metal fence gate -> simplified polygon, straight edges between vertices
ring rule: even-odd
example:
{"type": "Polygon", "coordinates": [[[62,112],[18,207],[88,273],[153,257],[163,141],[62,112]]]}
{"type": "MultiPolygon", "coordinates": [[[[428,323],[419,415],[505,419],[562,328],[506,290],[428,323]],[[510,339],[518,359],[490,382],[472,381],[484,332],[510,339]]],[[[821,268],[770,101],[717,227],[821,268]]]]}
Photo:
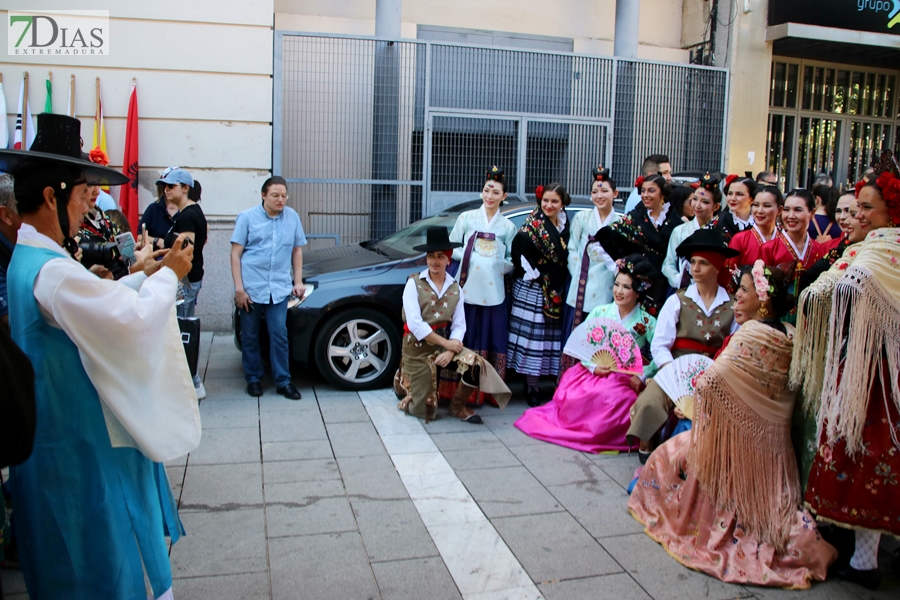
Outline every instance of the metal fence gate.
{"type": "Polygon", "coordinates": [[[573,196],[589,196],[590,170],[599,163],[608,164],[626,194],[645,154],[668,152],[676,170],[719,170],[723,160],[728,80],[725,70],[542,51],[505,49],[423,41],[389,41],[369,38],[277,32],[275,37],[273,172],[288,179],[291,206],[297,209],[309,234],[338,234],[343,244],[385,236],[417,219],[460,202],[479,198],[485,170],[495,163],[505,169],[509,194],[524,197],[540,184],[561,180],[573,196]]]}

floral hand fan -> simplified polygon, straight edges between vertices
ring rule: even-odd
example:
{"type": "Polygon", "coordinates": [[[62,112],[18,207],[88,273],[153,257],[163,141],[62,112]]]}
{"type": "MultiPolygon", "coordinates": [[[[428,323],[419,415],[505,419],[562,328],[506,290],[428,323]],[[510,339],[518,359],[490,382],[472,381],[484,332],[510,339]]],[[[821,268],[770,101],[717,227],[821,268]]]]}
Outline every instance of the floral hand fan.
{"type": "Polygon", "coordinates": [[[694,396],[697,383],[700,377],[714,361],[703,354],[690,354],[678,358],[663,367],[653,379],[681,411],[687,419],[693,420],[694,406],[694,396]]]}
{"type": "Polygon", "coordinates": [[[615,372],[638,375],[642,373],[642,358],[640,350],[630,333],[619,323],[611,319],[596,317],[585,321],[573,330],[562,352],[581,361],[588,362],[615,372]]]}

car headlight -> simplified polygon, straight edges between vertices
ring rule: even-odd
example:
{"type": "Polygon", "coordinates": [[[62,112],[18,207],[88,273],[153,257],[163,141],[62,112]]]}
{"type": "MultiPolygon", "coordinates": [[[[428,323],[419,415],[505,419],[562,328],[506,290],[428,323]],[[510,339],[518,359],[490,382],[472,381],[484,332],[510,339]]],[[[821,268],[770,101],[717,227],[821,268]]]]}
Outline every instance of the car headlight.
{"type": "Polygon", "coordinates": [[[290,309],[297,307],[309,297],[315,289],[315,285],[311,283],[307,283],[306,288],[304,294],[302,298],[298,298],[292,295],[288,298],[287,308],[290,309]]]}

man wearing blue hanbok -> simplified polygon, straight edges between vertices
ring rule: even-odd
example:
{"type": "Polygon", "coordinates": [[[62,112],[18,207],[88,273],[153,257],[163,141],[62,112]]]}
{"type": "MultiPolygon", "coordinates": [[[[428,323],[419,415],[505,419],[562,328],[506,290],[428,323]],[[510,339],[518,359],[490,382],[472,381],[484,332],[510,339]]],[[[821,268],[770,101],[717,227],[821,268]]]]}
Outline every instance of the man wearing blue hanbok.
{"type": "Polygon", "coordinates": [[[37,429],[32,457],[11,469],[10,484],[15,508],[15,529],[26,587],[31,598],[102,599],[172,598],[172,580],[165,535],[176,541],[183,532],[162,462],[182,456],[200,444],[199,410],[176,321],[174,302],[178,280],[190,270],[192,249],[180,236],[173,250],[152,254],[148,246],[138,257],[144,271],[115,281],[97,277],[72,258],[75,234],[88,208],[86,192],[89,184],[120,185],[128,180],[121,173],[80,159],[80,121],[61,115],[41,114],[38,118],[37,136],[30,152],[0,149],[0,170],[12,173],[22,224],[8,272],[11,336],[32,361],[36,374],[37,429]]]}

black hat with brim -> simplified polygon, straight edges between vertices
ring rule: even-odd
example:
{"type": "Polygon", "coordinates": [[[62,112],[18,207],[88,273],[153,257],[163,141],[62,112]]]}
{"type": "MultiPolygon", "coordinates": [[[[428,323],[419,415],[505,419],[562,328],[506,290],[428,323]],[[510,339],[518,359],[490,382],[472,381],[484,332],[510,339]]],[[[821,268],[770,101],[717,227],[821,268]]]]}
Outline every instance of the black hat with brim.
{"type": "Polygon", "coordinates": [[[419,245],[413,247],[413,250],[419,252],[439,252],[461,247],[462,243],[457,243],[449,241],[449,232],[446,226],[431,226],[426,231],[426,243],[419,245]]]}
{"type": "Polygon", "coordinates": [[[740,251],[733,249],[728,246],[722,233],[716,229],[699,229],[692,234],[687,238],[677,247],[676,252],[678,256],[686,258],[696,252],[708,251],[720,254],[727,258],[732,258],[740,255],[740,251]]]}
{"type": "Polygon", "coordinates": [[[635,253],[642,254],[646,251],[642,246],[634,242],[621,233],[608,226],[602,228],[596,233],[595,237],[606,252],[613,260],[618,260],[635,253]]]}
{"type": "Polygon", "coordinates": [[[80,121],[72,117],[48,113],[42,113],[37,116],[37,132],[30,150],[0,149],[0,170],[13,175],[31,167],[56,166],[80,170],[92,184],[115,186],[129,183],[129,178],[119,171],[84,159],[81,153],[80,121]]]}

